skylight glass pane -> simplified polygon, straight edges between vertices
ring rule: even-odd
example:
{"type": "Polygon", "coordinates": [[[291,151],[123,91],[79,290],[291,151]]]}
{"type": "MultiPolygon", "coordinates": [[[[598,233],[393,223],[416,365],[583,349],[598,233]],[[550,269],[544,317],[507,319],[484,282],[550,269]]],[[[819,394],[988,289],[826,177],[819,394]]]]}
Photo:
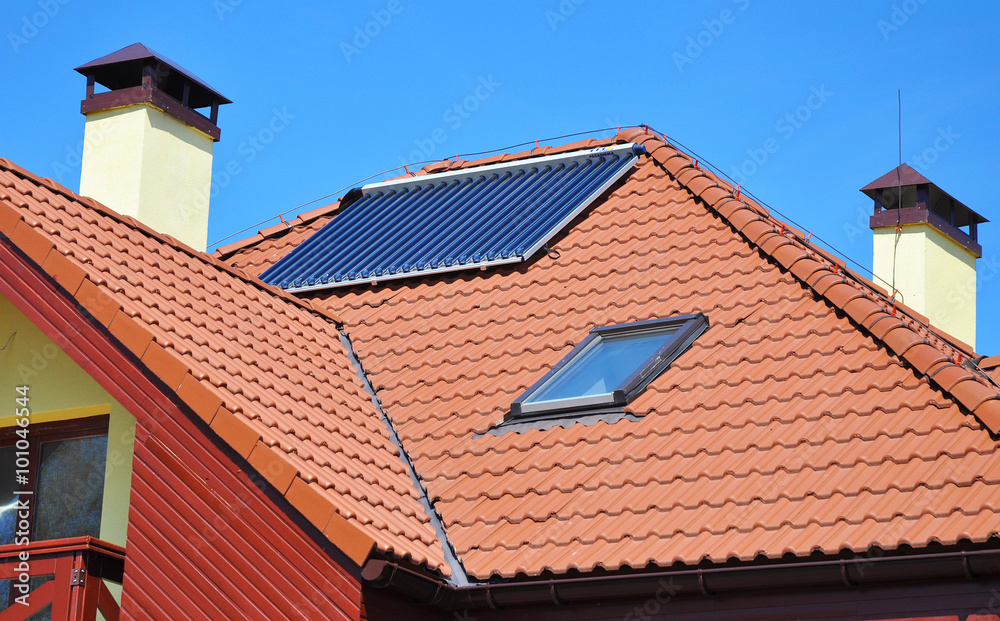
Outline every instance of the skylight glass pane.
{"type": "Polygon", "coordinates": [[[535,403],[605,394],[609,394],[617,388],[658,350],[666,344],[680,326],[670,326],[657,329],[611,335],[602,335],[557,373],[531,397],[525,403],[535,403]]]}

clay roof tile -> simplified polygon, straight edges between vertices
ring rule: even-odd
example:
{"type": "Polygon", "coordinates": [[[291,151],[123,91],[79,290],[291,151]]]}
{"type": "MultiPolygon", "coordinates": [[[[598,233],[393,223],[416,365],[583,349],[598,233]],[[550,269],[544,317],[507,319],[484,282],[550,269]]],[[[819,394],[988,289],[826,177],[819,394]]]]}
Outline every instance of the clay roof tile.
{"type": "MultiPolygon", "coordinates": [[[[473,578],[611,568],[795,556],[852,549],[955,542],[959,536],[985,542],[993,531],[950,526],[896,510],[932,497],[942,511],[994,512],[979,499],[964,500],[943,491],[935,472],[950,472],[956,484],[968,486],[983,468],[957,468],[960,461],[997,447],[970,418],[969,410],[987,426],[1000,424],[1000,403],[971,372],[950,362],[957,350],[915,313],[886,299],[885,291],[844,268],[842,261],[804,241],[805,236],[750,199],[734,199],[734,188],[650,131],[626,128],[611,142],[636,141],[649,150],[629,179],[561,234],[558,258],[457,277],[426,278],[316,295],[316,303],[336,309],[448,528],[450,541],[473,578]],[[562,424],[514,433],[496,429],[514,398],[551,368],[591,327],[690,312],[707,312],[712,327],[627,409],[632,418],[609,422],[562,424]]],[[[516,159],[599,144],[584,142],[509,155],[516,159]]],[[[422,172],[450,169],[453,163],[439,163],[422,172]]],[[[497,159],[461,163],[465,168],[497,159]]]]}

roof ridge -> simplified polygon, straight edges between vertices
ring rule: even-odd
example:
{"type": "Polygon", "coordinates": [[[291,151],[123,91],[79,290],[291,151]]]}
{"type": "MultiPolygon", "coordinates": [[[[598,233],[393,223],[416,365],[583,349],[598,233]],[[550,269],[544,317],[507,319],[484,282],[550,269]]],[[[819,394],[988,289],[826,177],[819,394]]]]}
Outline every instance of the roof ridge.
{"type": "Polygon", "coordinates": [[[303,213],[291,220],[284,220],[280,223],[260,229],[253,235],[219,247],[209,255],[213,257],[222,260],[230,257],[237,252],[247,247],[252,246],[269,239],[273,239],[293,230],[297,227],[307,225],[324,216],[336,213],[339,209],[343,197],[338,197],[335,202],[303,213]]]}
{"type": "Polygon", "coordinates": [[[288,293],[278,287],[266,283],[242,269],[234,266],[209,253],[197,250],[171,236],[158,232],[135,218],[121,214],[93,198],[80,195],[49,178],[39,176],[19,166],[6,158],[0,158],[0,170],[6,170],[59,194],[65,198],[91,208],[133,229],[141,232],[173,248],[222,270],[259,289],[309,311],[338,325],[342,323],[341,319],[329,309],[288,293]]]}
{"type": "Polygon", "coordinates": [[[622,131],[615,139],[642,144],[651,158],[684,188],[718,214],[748,241],[832,305],[844,313],[868,335],[880,341],[921,374],[933,379],[942,389],[967,409],[994,434],[1000,434],[1000,394],[975,372],[952,361],[976,356],[971,349],[963,349],[955,344],[955,340],[911,316],[912,312],[898,304],[892,305],[878,287],[857,274],[827,252],[813,245],[794,227],[771,215],[770,211],[741,195],[731,184],[699,166],[692,158],[647,128],[622,131]]]}

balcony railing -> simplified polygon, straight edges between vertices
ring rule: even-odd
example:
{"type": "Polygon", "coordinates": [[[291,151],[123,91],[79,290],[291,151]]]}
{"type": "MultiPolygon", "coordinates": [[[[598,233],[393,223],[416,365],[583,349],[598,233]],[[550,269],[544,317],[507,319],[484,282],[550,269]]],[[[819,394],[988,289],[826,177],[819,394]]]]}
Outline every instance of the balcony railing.
{"type": "MultiPolygon", "coordinates": [[[[48,617],[54,621],[95,621],[99,610],[107,621],[119,621],[119,606],[104,581],[121,584],[124,570],[125,548],[88,536],[63,539],[32,542],[26,545],[0,545],[0,581],[10,581],[10,606],[0,612],[0,621],[24,621],[32,618],[36,613],[49,611],[48,617]],[[22,594],[15,585],[29,583],[33,589],[20,601],[13,600],[22,594]]],[[[7,606],[8,602],[3,601],[0,606],[7,606]]]]}

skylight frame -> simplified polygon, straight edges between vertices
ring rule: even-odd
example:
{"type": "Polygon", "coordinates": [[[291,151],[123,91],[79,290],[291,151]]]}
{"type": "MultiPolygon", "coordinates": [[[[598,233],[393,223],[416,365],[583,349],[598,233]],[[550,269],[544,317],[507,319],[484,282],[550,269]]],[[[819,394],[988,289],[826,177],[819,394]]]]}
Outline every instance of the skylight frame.
{"type": "MultiPolygon", "coordinates": [[[[645,148],[632,142],[546,156],[523,159],[369,184],[361,188],[361,197],[349,205],[326,226],[345,226],[325,237],[323,228],[302,242],[303,251],[297,255],[298,247],[269,268],[260,277],[292,293],[356,285],[373,285],[385,281],[523,262],[532,257],[575,218],[634,168],[645,148]],[[564,206],[573,205],[571,211],[559,208],[549,212],[541,208],[531,214],[530,226],[511,230],[498,237],[477,237],[485,233],[481,218],[491,221],[495,216],[484,216],[480,207],[473,211],[469,225],[474,227],[475,235],[456,243],[462,253],[456,255],[454,246],[446,252],[439,247],[440,237],[419,238],[421,244],[428,243],[440,253],[436,256],[412,256],[413,264],[399,264],[398,251],[402,234],[396,226],[389,227],[381,244],[372,248],[372,258],[345,265],[351,251],[345,246],[328,259],[316,255],[324,241],[353,230],[364,218],[360,215],[352,216],[351,211],[380,192],[387,193],[382,210],[398,200],[406,201],[422,191],[415,201],[424,201],[432,216],[440,204],[458,199],[446,197],[440,199],[431,196],[449,183],[487,179],[475,189],[473,196],[490,195],[499,191],[490,176],[512,174],[526,170],[537,176],[529,185],[508,190],[499,204],[507,205],[509,201],[541,205],[551,200],[564,206]],[[613,165],[593,179],[586,175],[553,181],[547,177],[563,177],[589,160],[599,158],[605,167],[608,155],[617,158],[613,165]],[[470,252],[469,239],[477,239],[484,247],[470,252]],[[327,260],[344,271],[335,270],[327,260]],[[549,219],[561,215],[555,223],[549,219]],[[538,172],[548,166],[548,172],[538,172]],[[402,195],[410,191],[409,199],[402,195]]],[[[418,218],[422,234],[435,228],[426,226],[418,218]]],[[[417,246],[422,253],[427,246],[417,246]]]]}
{"type": "Polygon", "coordinates": [[[546,374],[524,392],[511,406],[509,419],[519,419],[564,414],[568,412],[588,413],[597,409],[622,408],[642,393],[651,381],[663,373],[676,358],[685,351],[709,326],[708,318],[703,312],[685,315],[623,324],[596,327],[546,374]],[[535,402],[531,402],[531,398],[544,389],[587,352],[602,338],[665,329],[677,326],[676,331],[654,352],[613,389],[607,393],[535,402]]]}

